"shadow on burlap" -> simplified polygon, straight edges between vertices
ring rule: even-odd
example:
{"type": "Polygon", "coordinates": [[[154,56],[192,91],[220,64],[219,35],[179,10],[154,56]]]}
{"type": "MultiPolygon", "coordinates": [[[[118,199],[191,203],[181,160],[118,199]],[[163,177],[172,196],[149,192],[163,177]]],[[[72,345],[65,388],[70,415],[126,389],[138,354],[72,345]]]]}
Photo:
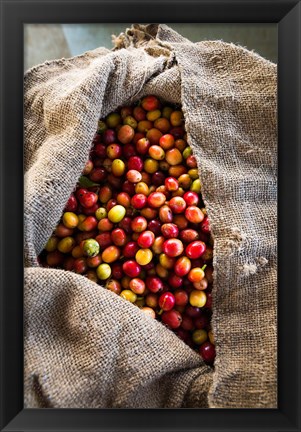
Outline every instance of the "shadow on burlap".
{"type": "Polygon", "coordinates": [[[277,316],[276,312],[277,284],[277,184],[276,66],[256,54],[237,46],[219,41],[192,43],[164,25],[136,26],[115,38],[116,48],[112,51],[101,48],[70,59],[47,62],[28,71],[25,77],[25,280],[24,296],[25,316],[25,351],[24,387],[25,407],[86,408],[275,408],[277,404],[277,316]],[[199,356],[159,322],[151,319],[130,303],[81,276],[67,271],[39,267],[37,259],[61,216],[64,207],[87,160],[98,120],[120,106],[132,103],[145,94],[153,94],[169,102],[182,104],[189,141],[198,162],[203,196],[210,219],[214,241],[213,328],[217,354],[214,370],[206,365],[199,356]]]}

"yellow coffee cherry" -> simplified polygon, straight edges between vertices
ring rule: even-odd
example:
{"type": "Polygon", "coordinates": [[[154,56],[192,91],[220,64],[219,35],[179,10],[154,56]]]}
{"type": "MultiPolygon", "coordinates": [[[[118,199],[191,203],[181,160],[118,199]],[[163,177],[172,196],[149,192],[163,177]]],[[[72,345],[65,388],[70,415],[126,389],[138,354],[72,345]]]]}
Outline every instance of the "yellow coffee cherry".
{"type": "Polygon", "coordinates": [[[119,177],[123,175],[125,171],[125,163],[120,159],[114,159],[112,163],[111,170],[113,175],[117,177],[119,177]]]}
{"type": "Polygon", "coordinates": [[[79,223],[79,219],[77,215],[75,213],[71,212],[65,212],[63,215],[63,223],[67,228],[71,228],[72,229],[76,227],[77,227],[78,223],[79,223]]]}
{"type": "Polygon", "coordinates": [[[161,111],[158,109],[155,110],[147,112],[146,116],[148,121],[154,121],[161,117],[161,111]]]}
{"type": "Polygon", "coordinates": [[[146,196],[150,195],[149,194],[149,189],[148,185],[144,182],[138,182],[135,187],[135,193],[138,194],[142,194],[146,196]]]}
{"type": "Polygon", "coordinates": [[[164,253],[161,253],[159,256],[159,262],[161,265],[163,267],[167,269],[172,269],[174,265],[175,261],[175,259],[171,257],[170,257],[164,253]]]}
{"type": "Polygon", "coordinates": [[[145,171],[150,174],[152,174],[158,171],[159,166],[159,162],[158,161],[151,158],[147,158],[144,162],[144,171],[145,171]]]}
{"type": "Polygon", "coordinates": [[[102,263],[97,267],[96,272],[97,275],[100,280],[104,280],[108,279],[111,275],[111,269],[110,265],[106,263],[102,263]]]}
{"type": "Polygon", "coordinates": [[[108,218],[111,222],[116,223],[120,222],[124,217],[126,213],[126,208],[120,205],[114,205],[116,206],[112,207],[108,213],[108,218]]]}
{"type": "Polygon", "coordinates": [[[200,345],[204,343],[207,339],[208,338],[208,334],[207,334],[206,330],[202,329],[198,329],[193,332],[192,337],[193,341],[198,345],[200,345]]]}
{"type": "Polygon", "coordinates": [[[190,190],[196,192],[196,193],[200,193],[201,189],[201,186],[200,179],[195,179],[197,180],[194,180],[190,187],[190,190]]]}
{"type": "Polygon", "coordinates": [[[193,168],[188,171],[188,175],[190,176],[192,180],[195,180],[199,178],[198,170],[197,168],[193,168]]]}
{"type": "Polygon", "coordinates": [[[50,237],[46,244],[45,248],[47,252],[52,252],[56,250],[57,248],[58,242],[59,242],[58,238],[53,236],[54,237],[50,237]]]}
{"type": "Polygon", "coordinates": [[[150,263],[153,257],[152,251],[151,250],[146,248],[147,249],[142,249],[138,250],[135,256],[136,262],[140,265],[146,265],[150,263]]]}
{"type": "Polygon", "coordinates": [[[68,253],[71,252],[74,247],[76,243],[74,238],[70,236],[68,236],[60,240],[57,246],[57,248],[60,252],[64,253],[68,253]]]}
{"type": "Polygon", "coordinates": [[[193,306],[201,308],[206,304],[207,299],[206,295],[204,291],[194,290],[190,293],[189,300],[190,304],[193,306]]]}
{"type": "Polygon", "coordinates": [[[132,303],[136,302],[137,298],[137,295],[130,290],[124,290],[120,292],[120,297],[124,298],[126,300],[130,301],[132,303]]]}

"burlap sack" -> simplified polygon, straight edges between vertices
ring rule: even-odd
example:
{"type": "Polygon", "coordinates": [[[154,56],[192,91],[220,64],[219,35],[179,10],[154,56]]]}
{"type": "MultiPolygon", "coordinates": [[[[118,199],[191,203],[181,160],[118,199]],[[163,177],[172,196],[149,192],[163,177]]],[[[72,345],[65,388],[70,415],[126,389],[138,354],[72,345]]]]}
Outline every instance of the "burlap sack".
{"type": "Polygon", "coordinates": [[[25,322],[25,407],[94,408],[167,408],[174,407],[275,408],[277,404],[276,313],[276,216],[277,129],[276,124],[276,66],[259,56],[240,47],[218,41],[193,44],[164,25],[135,27],[115,39],[116,50],[98,49],[71,59],[48,62],[30,70],[25,76],[25,322]],[[213,331],[215,335],[217,355],[214,370],[204,364],[200,357],[160,323],[148,318],[136,307],[84,277],[62,270],[39,268],[37,258],[61,216],[65,204],[87,160],[98,118],[104,116],[118,107],[132,102],[146,94],[154,94],[166,101],[182,103],[189,142],[198,161],[203,193],[214,237],[213,331]]]}

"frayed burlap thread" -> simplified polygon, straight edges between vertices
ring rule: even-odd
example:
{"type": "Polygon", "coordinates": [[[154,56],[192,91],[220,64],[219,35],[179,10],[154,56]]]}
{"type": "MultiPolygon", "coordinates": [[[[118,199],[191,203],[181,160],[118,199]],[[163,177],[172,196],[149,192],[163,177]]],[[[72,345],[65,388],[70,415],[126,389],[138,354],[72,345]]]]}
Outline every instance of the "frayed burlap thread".
{"type": "Polygon", "coordinates": [[[31,69],[25,76],[25,264],[25,407],[88,408],[275,408],[277,404],[277,315],[276,311],[277,285],[277,186],[276,66],[256,54],[234,45],[218,41],[193,44],[164,25],[136,26],[115,38],[116,50],[98,49],[70,59],[48,62],[31,69]],[[216,341],[217,356],[213,370],[204,364],[200,357],[161,324],[146,317],[139,309],[82,276],[67,271],[39,268],[37,258],[60,218],[65,204],[87,160],[98,119],[121,106],[133,102],[145,94],[154,94],[166,101],[182,104],[189,143],[197,157],[203,193],[214,237],[213,329],[216,341]]]}

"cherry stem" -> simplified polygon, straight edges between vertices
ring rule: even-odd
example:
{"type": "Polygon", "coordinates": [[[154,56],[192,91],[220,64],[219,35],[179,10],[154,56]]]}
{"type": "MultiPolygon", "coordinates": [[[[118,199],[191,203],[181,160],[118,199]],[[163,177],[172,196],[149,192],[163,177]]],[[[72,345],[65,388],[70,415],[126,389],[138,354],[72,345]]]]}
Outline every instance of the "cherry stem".
{"type": "Polygon", "coordinates": [[[207,266],[207,264],[205,264],[202,268],[203,272],[207,266]]]}

